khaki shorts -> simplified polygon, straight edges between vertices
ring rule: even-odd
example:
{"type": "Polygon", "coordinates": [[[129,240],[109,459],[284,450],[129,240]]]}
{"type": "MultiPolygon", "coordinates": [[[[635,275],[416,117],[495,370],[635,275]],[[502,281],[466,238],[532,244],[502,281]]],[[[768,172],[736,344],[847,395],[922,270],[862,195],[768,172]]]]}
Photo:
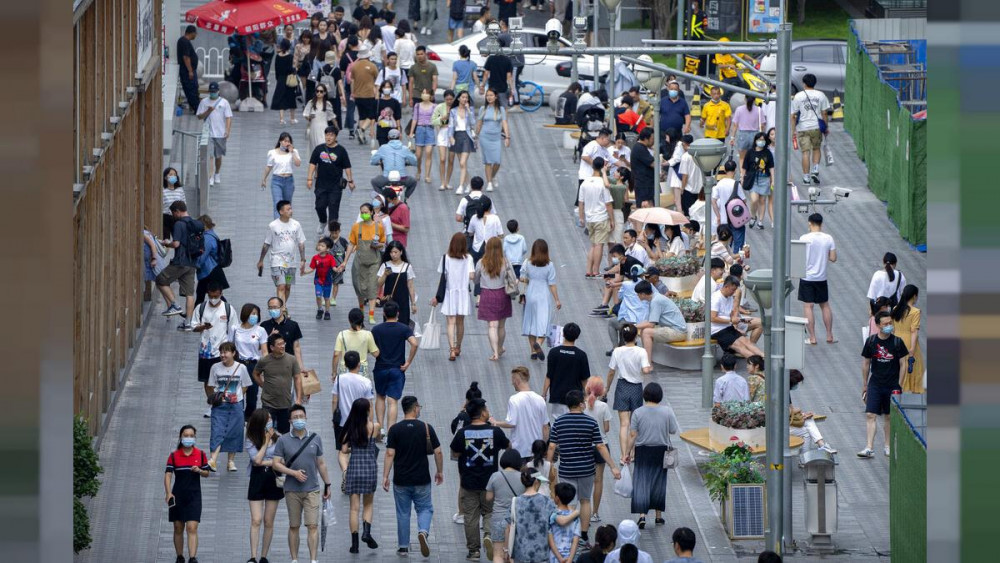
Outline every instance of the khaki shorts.
{"type": "Polygon", "coordinates": [[[195,296],[196,278],[197,269],[192,266],[183,266],[170,264],[156,276],[155,282],[157,286],[170,286],[173,282],[177,281],[179,285],[180,296],[195,296]]]}
{"type": "Polygon", "coordinates": [[[606,244],[609,240],[611,232],[609,220],[599,222],[587,223],[587,226],[589,234],[589,239],[592,244],[606,244]]]}
{"type": "Polygon", "coordinates": [[[819,150],[822,143],[822,135],[818,129],[814,130],[799,131],[796,134],[800,151],[819,150]]]}
{"type": "Polygon", "coordinates": [[[686,331],[680,331],[671,327],[663,326],[658,326],[652,329],[652,337],[653,341],[662,343],[683,341],[687,339],[687,335],[686,331]]]}
{"type": "Polygon", "coordinates": [[[292,528],[297,528],[301,526],[303,509],[305,512],[305,526],[316,526],[319,522],[319,511],[320,507],[321,491],[316,490],[307,492],[294,492],[286,491],[284,494],[289,520],[289,526],[292,528]]]}
{"type": "Polygon", "coordinates": [[[608,242],[611,243],[623,243],[623,232],[625,227],[624,222],[624,216],[622,210],[615,209],[613,212],[615,226],[610,235],[608,242]]]}

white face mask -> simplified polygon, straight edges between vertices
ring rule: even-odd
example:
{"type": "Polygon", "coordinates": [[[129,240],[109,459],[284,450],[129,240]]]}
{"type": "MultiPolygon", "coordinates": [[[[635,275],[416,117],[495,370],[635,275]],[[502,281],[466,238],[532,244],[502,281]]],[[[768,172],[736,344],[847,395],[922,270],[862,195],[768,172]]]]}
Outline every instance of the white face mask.
{"type": "Polygon", "coordinates": [[[211,298],[210,297],[209,302],[214,308],[214,306],[218,306],[221,302],[221,297],[219,298],[211,298]]]}
{"type": "Polygon", "coordinates": [[[383,87],[382,92],[385,95],[389,95],[392,93],[392,89],[388,88],[384,88],[383,87]]]}

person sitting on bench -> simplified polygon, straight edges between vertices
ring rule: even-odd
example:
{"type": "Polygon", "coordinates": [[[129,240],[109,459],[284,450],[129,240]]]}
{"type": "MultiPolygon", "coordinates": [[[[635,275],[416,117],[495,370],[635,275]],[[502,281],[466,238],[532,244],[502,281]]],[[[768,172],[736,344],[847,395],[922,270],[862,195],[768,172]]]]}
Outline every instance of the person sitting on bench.
{"type": "Polygon", "coordinates": [[[644,280],[635,285],[635,291],[640,300],[650,303],[647,319],[635,326],[640,330],[642,344],[651,363],[653,342],[670,342],[683,341],[687,339],[686,322],[678,306],[669,298],[655,291],[650,283],[644,280]]]}

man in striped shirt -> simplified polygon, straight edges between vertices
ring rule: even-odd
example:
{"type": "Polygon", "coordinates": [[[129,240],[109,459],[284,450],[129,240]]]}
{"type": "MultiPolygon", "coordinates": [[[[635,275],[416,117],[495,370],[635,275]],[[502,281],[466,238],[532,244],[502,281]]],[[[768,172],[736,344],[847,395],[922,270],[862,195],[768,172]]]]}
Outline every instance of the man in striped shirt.
{"type": "Polygon", "coordinates": [[[589,544],[588,534],[591,512],[591,500],[593,493],[596,470],[596,458],[598,454],[611,469],[614,479],[620,479],[620,472],[611,458],[607,445],[603,443],[597,422],[583,412],[585,406],[583,393],[577,389],[567,392],[565,400],[570,411],[556,419],[552,425],[547,460],[552,463],[557,446],[560,453],[558,475],[559,481],[572,484],[577,492],[574,501],[579,503],[580,511],[581,539],[589,544]]]}

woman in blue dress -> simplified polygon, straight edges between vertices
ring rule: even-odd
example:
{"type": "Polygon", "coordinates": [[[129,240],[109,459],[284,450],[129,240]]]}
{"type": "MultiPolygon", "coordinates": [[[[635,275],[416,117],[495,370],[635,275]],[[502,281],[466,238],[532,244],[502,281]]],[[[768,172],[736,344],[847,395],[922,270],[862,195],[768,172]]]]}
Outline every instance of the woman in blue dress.
{"type": "Polygon", "coordinates": [[[550,294],[557,310],[562,308],[555,283],[555,268],[549,258],[549,250],[546,240],[536,239],[533,243],[529,260],[521,269],[521,281],[527,284],[524,293],[524,309],[522,325],[522,335],[527,336],[532,359],[544,360],[545,356],[540,343],[545,338],[553,312],[550,294]]]}
{"type": "Polygon", "coordinates": [[[485,94],[485,105],[479,110],[477,130],[476,134],[480,142],[487,183],[486,192],[492,192],[497,185],[496,176],[500,167],[502,151],[501,146],[509,147],[510,139],[506,110],[502,107],[498,94],[492,89],[488,89],[485,94]]]}

